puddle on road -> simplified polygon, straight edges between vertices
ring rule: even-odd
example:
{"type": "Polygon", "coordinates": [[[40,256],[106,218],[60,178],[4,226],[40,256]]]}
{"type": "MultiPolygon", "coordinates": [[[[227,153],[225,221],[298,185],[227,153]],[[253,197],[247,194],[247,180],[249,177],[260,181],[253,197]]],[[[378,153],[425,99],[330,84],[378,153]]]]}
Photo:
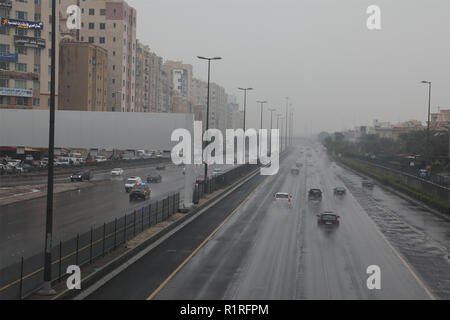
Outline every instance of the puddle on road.
{"type": "MultiPolygon", "coordinates": [[[[430,237],[422,231],[406,222],[397,212],[389,208],[389,203],[375,196],[373,192],[363,189],[361,185],[361,178],[358,176],[349,172],[344,172],[337,175],[344,183],[364,210],[375,223],[389,241],[406,259],[414,268],[426,282],[437,297],[444,299],[450,299],[450,271],[449,254],[448,249],[430,237]]],[[[401,199],[400,204],[407,210],[411,210],[411,204],[407,203],[401,199]]]]}

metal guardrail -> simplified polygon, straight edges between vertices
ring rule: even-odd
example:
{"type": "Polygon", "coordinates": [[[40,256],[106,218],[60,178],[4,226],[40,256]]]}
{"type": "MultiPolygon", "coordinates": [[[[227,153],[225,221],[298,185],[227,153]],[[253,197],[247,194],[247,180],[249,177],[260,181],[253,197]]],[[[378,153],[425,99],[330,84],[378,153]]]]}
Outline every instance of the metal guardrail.
{"type": "Polygon", "coordinates": [[[429,177],[421,177],[419,173],[419,168],[399,165],[401,164],[396,164],[378,159],[377,158],[373,159],[361,156],[356,156],[354,155],[349,158],[354,158],[363,161],[377,165],[390,169],[395,170],[408,175],[413,176],[419,179],[430,182],[435,184],[446,188],[450,188],[450,178],[446,178],[442,176],[430,173],[429,177]]]}
{"type": "MultiPolygon", "coordinates": [[[[52,274],[52,279],[56,281],[62,281],[68,266],[73,265],[83,266],[87,264],[92,264],[95,259],[106,255],[148,228],[168,219],[179,210],[180,194],[178,193],[161,200],[149,203],[139,209],[135,209],[132,213],[126,214],[122,217],[86,232],[66,241],[61,241],[52,250],[53,263],[52,274]]],[[[20,299],[38,289],[44,283],[43,275],[44,253],[42,252],[26,259],[22,257],[21,261],[0,270],[0,300],[20,299]]]]}

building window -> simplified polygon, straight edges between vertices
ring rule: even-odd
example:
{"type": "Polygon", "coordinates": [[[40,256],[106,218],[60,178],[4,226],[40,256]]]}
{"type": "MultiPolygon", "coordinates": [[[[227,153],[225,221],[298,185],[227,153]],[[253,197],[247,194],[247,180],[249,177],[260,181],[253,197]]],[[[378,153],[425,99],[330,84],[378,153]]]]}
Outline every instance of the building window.
{"type": "Polygon", "coordinates": [[[26,80],[15,80],[15,88],[18,89],[26,89],[26,80]]]}
{"type": "Polygon", "coordinates": [[[0,96],[0,105],[9,105],[10,100],[9,97],[5,96],[0,96]]]}
{"type": "Polygon", "coordinates": [[[9,88],[9,81],[8,79],[0,78],[0,87],[5,88],[9,88]]]}
{"type": "Polygon", "coordinates": [[[20,72],[27,72],[27,65],[23,63],[16,63],[15,66],[15,71],[20,72]]]}

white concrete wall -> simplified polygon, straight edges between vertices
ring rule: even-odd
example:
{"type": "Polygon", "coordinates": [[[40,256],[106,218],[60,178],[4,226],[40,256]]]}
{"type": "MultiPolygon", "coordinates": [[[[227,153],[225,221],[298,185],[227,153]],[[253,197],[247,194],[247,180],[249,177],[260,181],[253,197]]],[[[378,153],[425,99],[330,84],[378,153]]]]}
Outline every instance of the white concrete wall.
{"type": "MultiPolygon", "coordinates": [[[[175,143],[170,142],[172,132],[176,129],[183,128],[193,132],[194,115],[188,114],[125,113],[91,112],[63,111],[56,111],[55,148],[69,148],[114,149],[125,150],[129,149],[164,150],[171,150],[175,143]]],[[[19,146],[41,148],[48,148],[48,141],[49,111],[41,110],[26,110],[0,109],[0,146],[19,146]]]]}

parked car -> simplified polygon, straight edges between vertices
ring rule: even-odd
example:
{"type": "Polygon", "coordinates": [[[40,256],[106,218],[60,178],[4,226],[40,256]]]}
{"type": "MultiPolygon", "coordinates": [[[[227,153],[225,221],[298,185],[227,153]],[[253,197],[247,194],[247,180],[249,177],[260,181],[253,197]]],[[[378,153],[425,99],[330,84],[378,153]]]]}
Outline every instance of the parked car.
{"type": "Polygon", "coordinates": [[[318,220],[318,225],[321,226],[325,226],[338,227],[340,224],[340,216],[337,215],[332,212],[325,212],[325,213],[318,215],[317,214],[318,220]]]}
{"type": "Polygon", "coordinates": [[[77,172],[71,175],[70,180],[71,178],[71,182],[77,182],[90,181],[93,177],[93,173],[89,170],[85,170],[87,171],[83,171],[77,172]]]}
{"type": "Polygon", "coordinates": [[[321,190],[319,189],[311,189],[309,192],[308,199],[311,201],[321,201],[322,199],[322,194],[323,194],[321,190]]]}
{"type": "Polygon", "coordinates": [[[423,179],[427,179],[430,178],[430,174],[429,170],[425,169],[421,169],[420,171],[419,169],[419,177],[423,179]]]}
{"type": "Polygon", "coordinates": [[[142,183],[142,179],[139,177],[129,177],[125,184],[125,190],[128,194],[131,191],[133,187],[137,185],[142,183]]]}
{"type": "Polygon", "coordinates": [[[144,183],[139,183],[134,186],[130,191],[130,193],[129,197],[130,201],[139,200],[144,200],[144,201],[150,198],[151,194],[151,190],[148,184],[144,183]]]}
{"type": "Polygon", "coordinates": [[[153,174],[147,177],[147,183],[161,183],[162,181],[162,176],[159,174],[153,174]]]}
{"type": "Polygon", "coordinates": [[[300,174],[300,170],[296,167],[297,168],[292,168],[291,170],[291,174],[294,175],[299,175],[300,174]]]}
{"type": "Polygon", "coordinates": [[[103,162],[107,162],[107,158],[103,156],[97,156],[93,159],[95,159],[95,162],[99,163],[103,162]]]}
{"type": "Polygon", "coordinates": [[[346,194],[347,192],[345,188],[341,187],[338,187],[334,189],[334,195],[339,196],[347,195],[346,194]]]}

